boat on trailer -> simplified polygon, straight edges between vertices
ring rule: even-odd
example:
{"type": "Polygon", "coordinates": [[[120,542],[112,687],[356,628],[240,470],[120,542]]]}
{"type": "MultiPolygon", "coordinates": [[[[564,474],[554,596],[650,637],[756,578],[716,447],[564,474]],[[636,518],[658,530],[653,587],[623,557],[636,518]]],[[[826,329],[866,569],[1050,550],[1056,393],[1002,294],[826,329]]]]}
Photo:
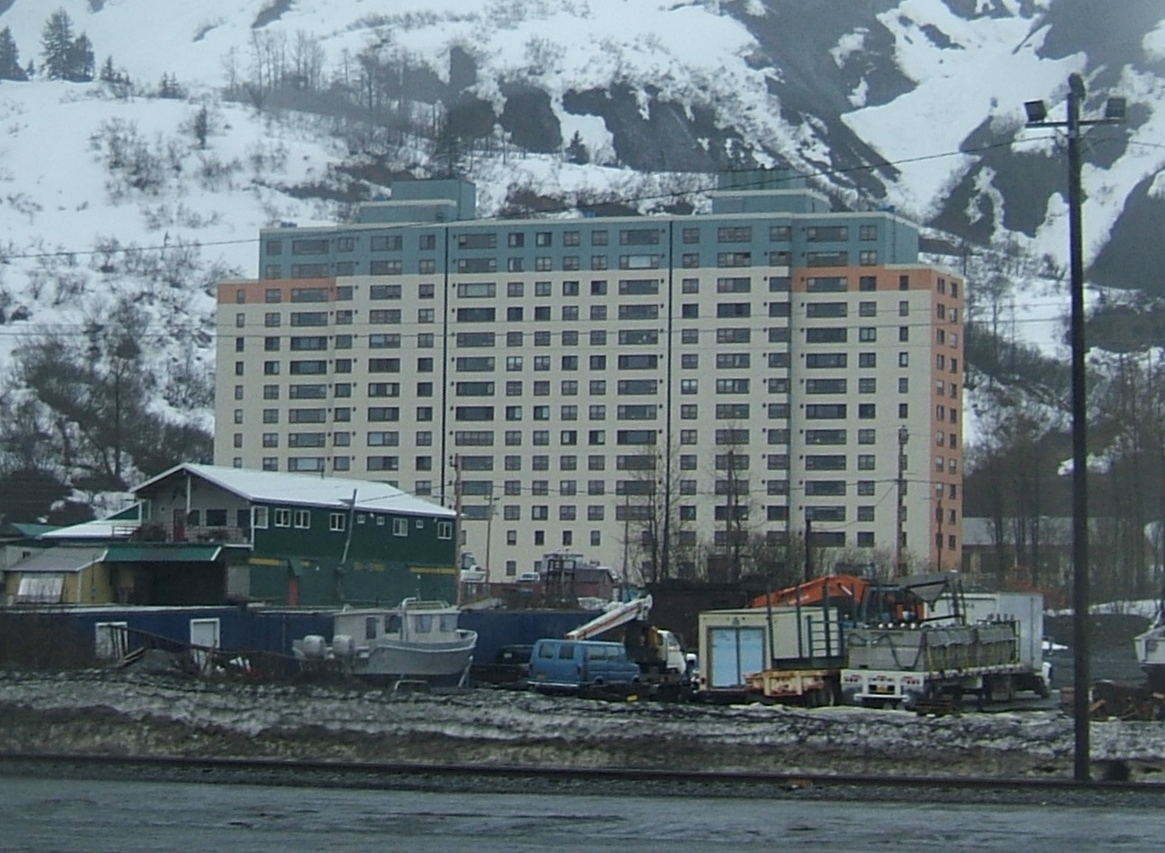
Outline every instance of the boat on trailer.
{"type": "Polygon", "coordinates": [[[333,614],[333,638],[330,644],[320,635],[310,635],[293,643],[293,653],[305,662],[335,661],[344,671],[357,676],[392,679],[395,685],[407,682],[457,681],[458,685],[466,683],[478,632],[458,627],[459,608],[442,601],[407,598],[396,608],[346,608],[333,614]]]}

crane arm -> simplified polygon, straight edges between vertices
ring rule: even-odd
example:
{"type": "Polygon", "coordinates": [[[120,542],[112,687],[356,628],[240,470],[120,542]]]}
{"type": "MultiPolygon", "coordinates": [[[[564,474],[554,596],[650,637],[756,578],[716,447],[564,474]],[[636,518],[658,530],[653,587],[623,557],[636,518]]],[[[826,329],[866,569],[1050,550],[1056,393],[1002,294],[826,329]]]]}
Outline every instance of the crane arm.
{"type": "Polygon", "coordinates": [[[833,598],[845,598],[860,604],[869,585],[864,579],[848,575],[830,575],[813,579],[804,583],[757,597],[751,602],[750,607],[783,606],[790,606],[820,604],[823,600],[833,598]]]}
{"type": "Polygon", "coordinates": [[[652,599],[650,595],[645,597],[611,607],[593,619],[573,629],[565,634],[565,639],[576,640],[585,640],[599,635],[633,621],[646,621],[652,605],[652,599]]]}

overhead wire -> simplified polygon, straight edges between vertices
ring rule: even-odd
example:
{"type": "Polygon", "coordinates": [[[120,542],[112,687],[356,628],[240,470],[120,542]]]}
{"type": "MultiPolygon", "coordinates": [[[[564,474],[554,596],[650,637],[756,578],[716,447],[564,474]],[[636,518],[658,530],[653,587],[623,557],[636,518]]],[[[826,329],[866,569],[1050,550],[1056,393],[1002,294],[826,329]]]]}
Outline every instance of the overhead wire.
{"type": "MultiPolygon", "coordinates": [[[[912,156],[893,160],[885,159],[848,167],[839,167],[808,172],[790,170],[789,178],[780,178],[770,171],[764,179],[735,185],[733,189],[763,188],[780,181],[798,182],[808,179],[833,177],[952,157],[964,157],[1056,137],[1050,135],[1005,141],[951,151],[912,156]]],[[[0,254],[0,260],[7,261],[158,252],[180,248],[195,248],[235,245],[259,244],[261,237],[229,240],[203,241],[184,241],[178,244],[163,243],[143,246],[119,246],[84,249],[62,249],[50,251],[6,253],[0,254]]],[[[554,213],[582,212],[608,204],[631,204],[695,195],[706,195],[718,190],[717,184],[711,183],[703,186],[635,195],[614,196],[597,201],[565,205],[554,213]]],[[[473,219],[472,224],[509,221],[515,217],[497,214],[473,219]]],[[[433,223],[393,223],[394,227],[413,230],[433,227],[433,223]]],[[[1150,147],[1165,147],[1144,143],[1150,147]]],[[[334,228],[333,224],[319,228],[334,228]]]]}

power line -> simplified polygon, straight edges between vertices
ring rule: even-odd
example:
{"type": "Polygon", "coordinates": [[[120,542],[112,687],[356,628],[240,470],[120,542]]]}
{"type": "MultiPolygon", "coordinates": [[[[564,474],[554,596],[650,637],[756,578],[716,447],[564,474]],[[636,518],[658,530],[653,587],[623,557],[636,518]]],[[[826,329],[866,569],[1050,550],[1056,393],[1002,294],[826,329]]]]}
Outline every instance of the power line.
{"type": "MultiPolygon", "coordinates": [[[[1028,144],[1059,137],[1051,135],[1006,141],[958,150],[920,155],[893,160],[883,160],[844,168],[820,169],[814,172],[790,171],[789,177],[782,178],[769,173],[766,178],[736,185],[733,189],[764,188],[779,182],[797,182],[808,179],[834,177],[953,157],[964,157],[1018,145],[1028,144]]],[[[174,245],[164,242],[159,245],[106,247],[102,248],[4,254],[3,260],[32,260],[36,259],[159,252],[181,248],[195,248],[255,244],[261,242],[259,237],[204,242],[194,241],[174,245]]],[[[581,213],[608,204],[631,204],[696,195],[706,195],[719,189],[715,183],[689,188],[649,194],[621,196],[617,195],[593,202],[585,202],[565,205],[553,213],[581,213]]],[[[408,230],[432,229],[437,223],[421,223],[392,223],[393,227],[408,230]]],[[[464,224],[504,222],[514,218],[498,214],[468,221],[464,224]]],[[[1165,148],[1151,143],[1136,143],[1148,147],[1165,148]]],[[[334,229],[335,225],[317,226],[323,229],[334,229]]],[[[458,223],[441,223],[445,226],[458,223]]],[[[685,173],[673,173],[678,176],[685,173]]]]}

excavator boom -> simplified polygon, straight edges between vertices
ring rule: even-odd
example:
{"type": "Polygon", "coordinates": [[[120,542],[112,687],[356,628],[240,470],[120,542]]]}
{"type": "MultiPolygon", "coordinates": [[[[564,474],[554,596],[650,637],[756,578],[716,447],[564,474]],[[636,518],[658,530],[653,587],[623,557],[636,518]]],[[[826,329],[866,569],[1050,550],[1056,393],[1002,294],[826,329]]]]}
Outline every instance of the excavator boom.
{"type": "Polygon", "coordinates": [[[860,604],[864,599],[869,586],[869,581],[859,577],[848,575],[830,575],[813,579],[804,583],[756,597],[750,604],[751,607],[775,607],[820,605],[823,600],[845,599],[860,604]]]}

